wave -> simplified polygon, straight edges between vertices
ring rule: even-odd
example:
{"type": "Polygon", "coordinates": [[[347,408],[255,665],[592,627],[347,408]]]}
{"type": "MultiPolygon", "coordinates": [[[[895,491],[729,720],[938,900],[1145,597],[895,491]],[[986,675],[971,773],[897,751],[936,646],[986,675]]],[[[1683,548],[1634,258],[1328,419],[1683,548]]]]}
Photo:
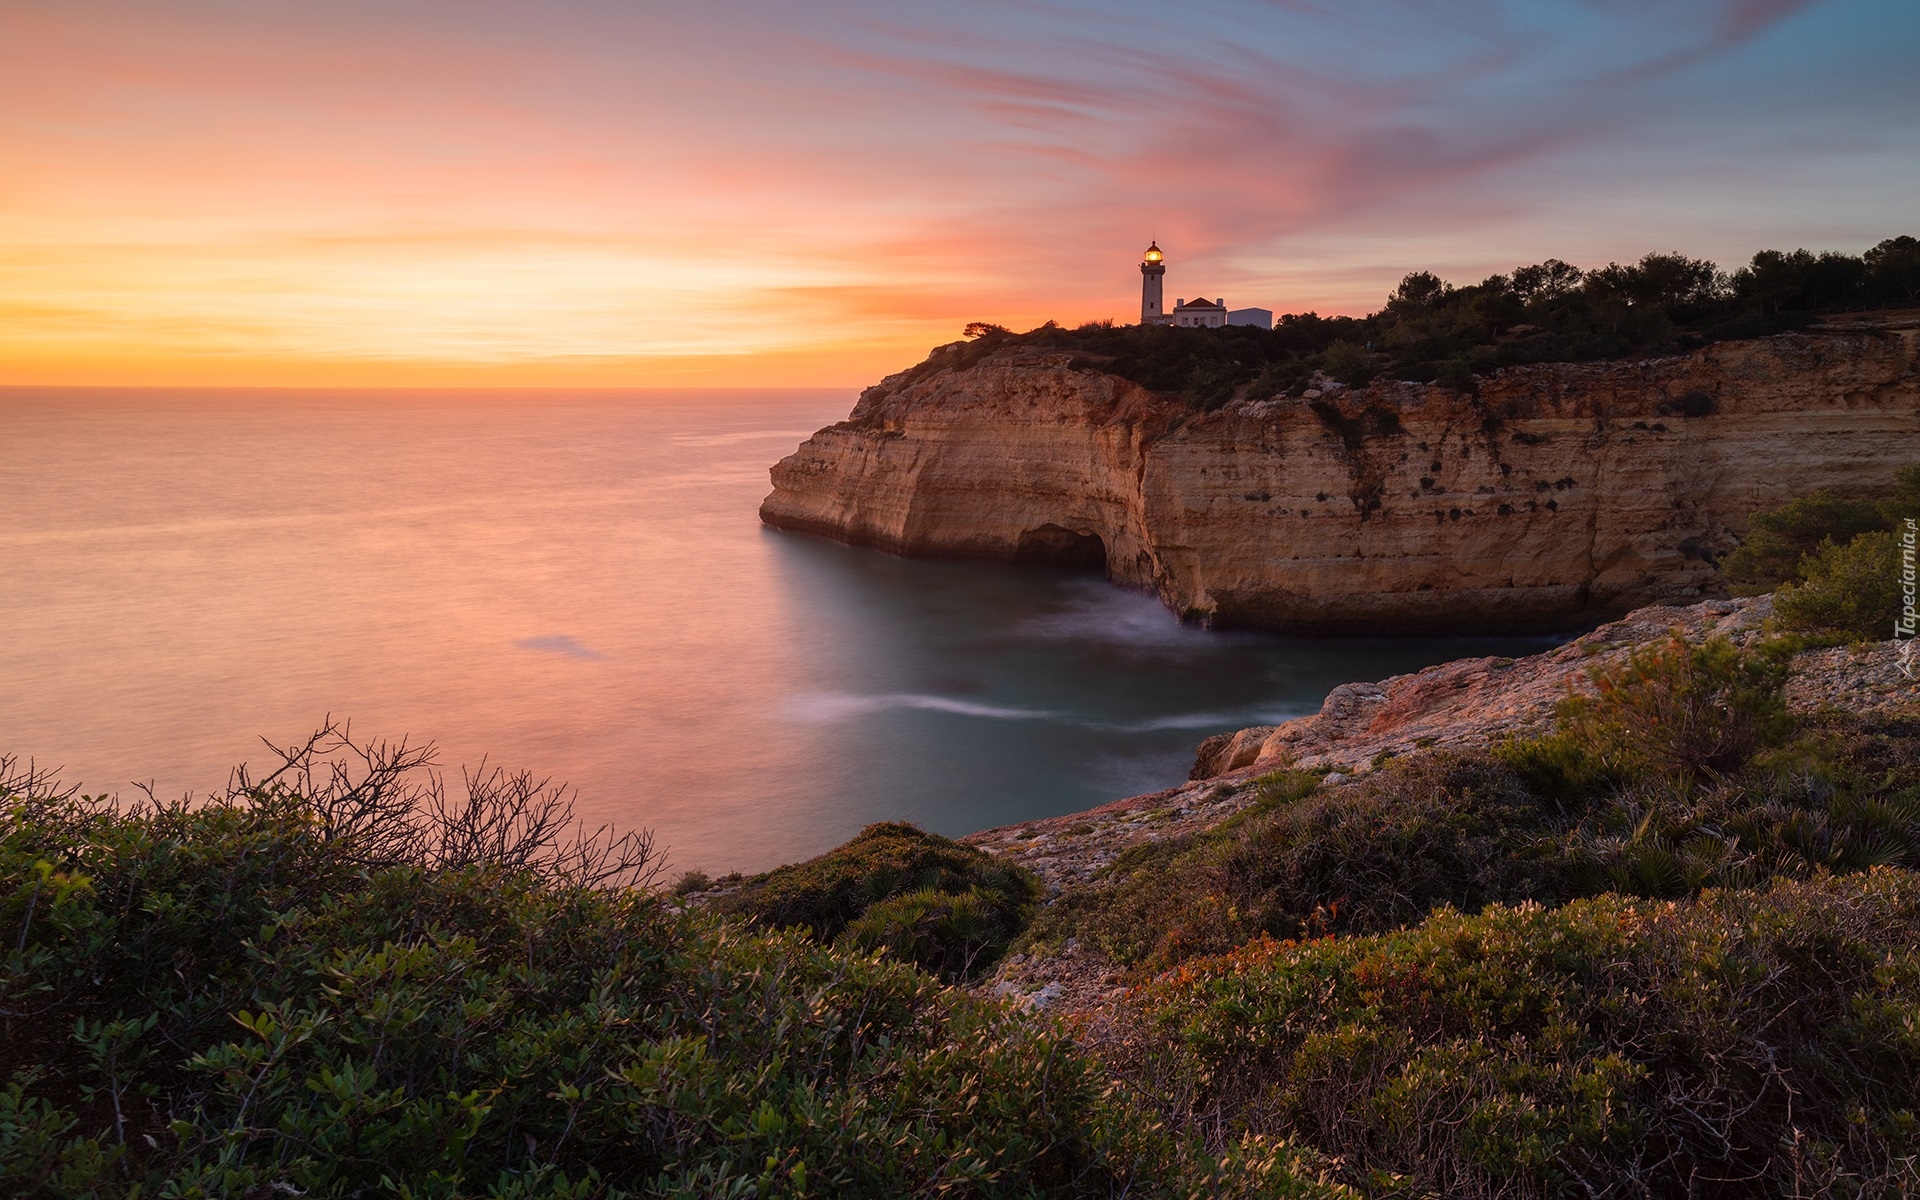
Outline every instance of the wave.
{"type": "Polygon", "coordinates": [[[1088,580],[1067,586],[1067,603],[1058,611],[1026,619],[1016,628],[1017,635],[1045,640],[1096,643],[1164,653],[1218,653],[1222,647],[1250,640],[1245,634],[1215,632],[1184,623],[1156,597],[1146,592],[1120,588],[1104,580],[1088,580]]]}
{"type": "Polygon", "coordinates": [[[915,693],[896,693],[865,695],[838,693],[818,693],[792,698],[784,706],[787,716],[808,723],[825,723],[895,709],[915,709],[997,720],[1061,720],[1066,715],[1046,710],[984,704],[941,696],[915,693]]]}
{"type": "Polygon", "coordinates": [[[846,693],[816,693],[791,698],[782,706],[785,717],[798,723],[825,724],[888,711],[917,710],[990,720],[1040,721],[1110,733],[1144,733],[1210,729],[1236,729],[1259,724],[1273,724],[1311,713],[1309,709],[1227,712],[1214,711],[1165,715],[1133,721],[1110,721],[1055,710],[991,704],[921,693],[850,694],[846,693]]]}
{"type": "Polygon", "coordinates": [[[777,440],[800,442],[812,436],[815,429],[799,430],[758,430],[717,434],[670,434],[667,440],[674,444],[692,447],[715,447],[760,440],[777,440]]]}

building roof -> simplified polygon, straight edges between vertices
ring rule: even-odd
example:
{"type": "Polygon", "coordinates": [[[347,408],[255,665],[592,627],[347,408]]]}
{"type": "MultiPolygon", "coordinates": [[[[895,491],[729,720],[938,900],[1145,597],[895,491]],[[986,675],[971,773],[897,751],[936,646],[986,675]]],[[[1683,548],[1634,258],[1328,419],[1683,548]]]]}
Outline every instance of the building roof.
{"type": "Polygon", "coordinates": [[[1203,297],[1188,301],[1184,300],[1176,305],[1176,309],[1183,308],[1224,308],[1223,304],[1212,301],[1203,297]]]}

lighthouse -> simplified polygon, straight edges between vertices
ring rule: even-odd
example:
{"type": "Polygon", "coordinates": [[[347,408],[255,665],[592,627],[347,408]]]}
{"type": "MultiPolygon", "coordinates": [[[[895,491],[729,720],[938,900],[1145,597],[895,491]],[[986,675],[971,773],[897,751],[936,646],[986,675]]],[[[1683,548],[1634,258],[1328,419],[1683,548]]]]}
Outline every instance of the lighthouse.
{"type": "Polygon", "coordinates": [[[1169,320],[1163,305],[1162,288],[1165,269],[1162,252],[1155,241],[1149,246],[1140,265],[1143,281],[1141,313],[1140,324],[1145,325],[1167,324],[1169,320]]]}

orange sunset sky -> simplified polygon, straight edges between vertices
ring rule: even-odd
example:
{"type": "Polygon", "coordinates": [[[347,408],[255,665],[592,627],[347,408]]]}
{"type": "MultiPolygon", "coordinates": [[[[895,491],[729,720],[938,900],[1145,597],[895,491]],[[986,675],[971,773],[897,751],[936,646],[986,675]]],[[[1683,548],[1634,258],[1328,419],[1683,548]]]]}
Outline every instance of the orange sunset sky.
{"type": "Polygon", "coordinates": [[[1368,312],[1408,269],[1432,269],[1461,283],[1553,255],[1587,266],[1672,248],[1734,266],[1760,247],[1860,250],[1895,233],[1920,233],[1920,6],[1909,0],[1224,0],[1190,3],[649,2],[645,0],[286,2],[279,0],[0,0],[0,384],[855,386],[902,367],[976,318],[1016,326],[1138,315],[1138,254],[1152,236],[1169,252],[1168,297],[1205,294],[1282,311],[1368,312]]]}

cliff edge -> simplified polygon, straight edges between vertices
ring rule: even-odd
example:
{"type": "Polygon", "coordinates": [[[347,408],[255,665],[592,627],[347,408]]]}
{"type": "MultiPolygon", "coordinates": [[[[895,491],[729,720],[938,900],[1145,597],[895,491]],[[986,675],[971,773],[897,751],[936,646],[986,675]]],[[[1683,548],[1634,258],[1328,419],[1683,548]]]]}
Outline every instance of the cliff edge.
{"type": "Polygon", "coordinates": [[[865,392],[848,420],[820,431],[774,467],[764,522],[909,555],[1097,565],[1118,583],[1152,588],[1182,616],[1208,624],[1306,631],[1422,632],[1569,628],[1654,603],[1685,603],[1726,593],[1716,559],[1736,545],[1749,513],[1821,486],[1870,496],[1920,445],[1920,314],[1904,314],[1647,360],[1514,366],[1480,379],[1476,393],[1396,381],[1352,389],[1319,377],[1301,396],[1233,400],[1213,412],[1196,412],[1180,397],[1150,391],[1067,352],[1015,346],[978,356],[955,344],[865,392]]]}

